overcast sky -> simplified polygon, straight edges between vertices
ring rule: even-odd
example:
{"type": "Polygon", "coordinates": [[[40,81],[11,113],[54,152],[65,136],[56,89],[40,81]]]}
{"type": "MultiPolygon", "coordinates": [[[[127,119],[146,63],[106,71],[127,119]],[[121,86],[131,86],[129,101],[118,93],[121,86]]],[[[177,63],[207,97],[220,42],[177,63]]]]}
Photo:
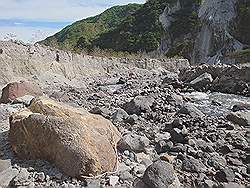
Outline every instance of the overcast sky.
{"type": "Polygon", "coordinates": [[[112,6],[117,5],[122,5],[130,3],[144,3],[145,0],[0,0],[0,40],[12,38],[18,39],[27,42],[33,42],[47,37],[48,36],[53,34],[72,22],[91,16],[96,15],[102,12],[106,9],[112,6]]]}

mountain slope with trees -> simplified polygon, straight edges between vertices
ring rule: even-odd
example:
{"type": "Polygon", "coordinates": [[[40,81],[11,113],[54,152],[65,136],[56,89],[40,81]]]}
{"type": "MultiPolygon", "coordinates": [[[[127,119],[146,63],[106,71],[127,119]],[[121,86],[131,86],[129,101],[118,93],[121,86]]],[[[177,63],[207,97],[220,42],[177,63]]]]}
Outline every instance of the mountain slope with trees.
{"type": "Polygon", "coordinates": [[[97,38],[101,34],[110,30],[112,30],[118,26],[125,18],[138,10],[143,5],[139,4],[130,4],[122,6],[115,6],[111,8],[96,16],[87,18],[76,22],[66,27],[62,30],[54,35],[38,43],[45,45],[67,50],[75,50],[78,48],[83,48],[91,45],[92,41],[97,38]]]}

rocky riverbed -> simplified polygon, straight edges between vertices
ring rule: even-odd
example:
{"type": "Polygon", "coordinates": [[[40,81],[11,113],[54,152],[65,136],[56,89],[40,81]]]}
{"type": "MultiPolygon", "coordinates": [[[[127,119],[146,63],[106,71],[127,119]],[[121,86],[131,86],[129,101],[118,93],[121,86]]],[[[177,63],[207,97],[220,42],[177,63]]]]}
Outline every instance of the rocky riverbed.
{"type": "MultiPolygon", "coordinates": [[[[11,83],[3,90],[0,107],[0,187],[87,187],[94,188],[105,187],[170,188],[199,187],[204,188],[223,187],[227,188],[246,187],[250,185],[249,147],[250,139],[250,100],[249,96],[250,74],[249,67],[223,66],[208,66],[204,65],[199,67],[179,66],[183,60],[176,60],[170,64],[171,70],[164,61],[149,61],[157,64],[151,67],[139,66],[139,62],[130,66],[128,61],[125,69],[120,69],[124,62],[115,62],[115,68],[109,71],[103,68],[107,63],[110,67],[113,60],[98,59],[99,64],[95,66],[88,64],[88,57],[79,60],[79,65],[94,71],[85,74],[81,77],[81,73],[72,74],[78,77],[72,79],[61,73],[62,69],[52,69],[46,71],[53,76],[47,77],[36,68],[35,75],[27,70],[22,65],[17,66],[18,79],[12,76],[11,80],[26,80],[23,82],[11,83]],[[115,127],[119,132],[117,138],[121,138],[118,143],[114,142],[113,137],[106,128],[102,130],[85,128],[98,119],[99,123],[94,123],[93,126],[104,125],[99,122],[108,122],[103,126],[115,127]],[[85,177],[79,177],[76,164],[82,165],[82,155],[93,156],[93,160],[89,160],[91,165],[83,165],[85,177]],[[101,145],[109,146],[107,142],[116,147],[118,153],[107,152],[102,148],[98,148],[94,143],[101,145]],[[103,173],[103,167],[106,161],[98,162],[98,158],[107,159],[115,168],[110,168],[103,173]],[[49,153],[49,157],[44,153],[53,150],[53,144],[64,149],[54,148],[63,154],[49,153]],[[25,129],[20,129],[20,135],[14,127],[18,129],[20,117],[25,119],[22,125],[25,129]],[[26,129],[35,125],[39,125],[46,129],[33,130],[26,129]],[[50,139],[51,144],[46,142],[40,142],[41,135],[50,139]],[[31,137],[34,132],[33,142],[26,142],[24,135],[31,137]],[[86,172],[93,169],[97,169],[95,178],[86,172]],[[44,134],[43,130],[47,131],[46,126],[50,126],[49,131],[58,130],[49,134],[44,134]],[[109,160],[108,154],[114,158],[117,153],[117,162],[109,160]],[[49,102],[45,99],[33,98],[42,94],[44,98],[50,98],[49,102]],[[12,115],[24,109],[28,112],[17,115],[12,115]],[[81,141],[87,131],[91,131],[87,135],[87,140],[81,141]],[[109,136],[104,141],[100,141],[103,135],[109,136]],[[92,150],[82,150],[88,145],[92,150]],[[72,152],[75,160],[68,157],[72,152]],[[25,72],[24,79],[19,77],[25,72]],[[85,126],[83,131],[79,123],[85,126]],[[50,162],[41,159],[49,158],[50,162]],[[55,135],[55,139],[51,139],[51,135],[55,135]],[[32,146],[37,144],[40,148],[32,146]],[[34,160],[32,155],[37,155],[34,160]],[[59,158],[53,158],[54,154],[59,158]],[[104,152],[102,156],[100,151],[104,152]]],[[[9,70],[13,71],[11,61],[16,62],[13,51],[9,50],[9,70]]],[[[39,57],[40,64],[43,60],[39,53],[30,62],[34,61],[39,57]]],[[[63,67],[69,62],[75,64],[72,60],[64,60],[63,67]]],[[[47,60],[53,59],[53,51],[48,51],[52,54],[47,60]]],[[[17,57],[22,60],[22,54],[17,57]]],[[[5,79],[0,83],[6,83],[5,79]]]]}
{"type": "MultiPolygon", "coordinates": [[[[13,154],[8,140],[9,128],[8,116],[25,106],[22,104],[0,104],[1,117],[0,174],[0,183],[3,187],[8,185],[34,187],[38,186],[57,187],[140,187],[206,187],[244,187],[249,185],[249,125],[235,124],[227,120],[226,115],[232,112],[232,107],[236,105],[240,106],[250,104],[250,98],[237,95],[208,92],[187,92],[187,88],[178,87],[174,84],[166,84],[166,75],[144,70],[140,72],[133,72],[121,75],[117,74],[98,78],[88,83],[85,89],[69,87],[54,88],[45,95],[56,100],[86,109],[93,114],[98,114],[112,121],[122,135],[122,139],[118,145],[118,168],[116,172],[102,176],[96,179],[78,179],[67,176],[54,165],[48,162],[40,160],[20,160],[13,154]]],[[[249,110],[243,112],[248,114],[249,119],[249,110]]]]}

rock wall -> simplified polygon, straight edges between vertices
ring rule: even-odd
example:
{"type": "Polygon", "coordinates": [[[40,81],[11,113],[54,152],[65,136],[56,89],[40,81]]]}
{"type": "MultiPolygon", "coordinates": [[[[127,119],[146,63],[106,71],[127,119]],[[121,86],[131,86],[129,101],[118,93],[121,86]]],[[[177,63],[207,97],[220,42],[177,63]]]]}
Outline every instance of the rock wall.
{"type": "Polygon", "coordinates": [[[179,0],[176,1],[176,6],[167,7],[165,12],[161,15],[160,20],[164,28],[165,32],[163,36],[160,51],[168,55],[181,55],[190,60],[192,64],[201,64],[205,63],[210,64],[224,63],[229,64],[235,64],[239,62],[239,59],[232,57],[232,53],[240,51],[247,47],[247,41],[241,40],[241,37],[235,37],[239,26],[239,7],[243,1],[231,0],[206,0],[199,2],[194,0],[189,1],[189,3],[183,3],[179,0]],[[186,22],[181,25],[183,18],[180,14],[185,14],[190,19],[186,19],[186,22]],[[182,33],[176,36],[170,33],[172,30],[182,33]],[[178,29],[171,29],[172,26],[178,29]],[[191,10],[188,12],[185,10],[187,9],[191,10]],[[200,5],[196,4],[200,3],[200,5]]]}
{"type": "Polygon", "coordinates": [[[243,44],[236,39],[231,35],[231,29],[230,24],[236,19],[237,15],[237,0],[205,0],[201,5],[199,11],[199,18],[202,24],[201,30],[196,40],[195,46],[194,48],[192,62],[196,64],[204,63],[213,64],[220,63],[235,64],[235,59],[225,58],[226,54],[237,50],[241,50],[243,48],[243,44]]]}

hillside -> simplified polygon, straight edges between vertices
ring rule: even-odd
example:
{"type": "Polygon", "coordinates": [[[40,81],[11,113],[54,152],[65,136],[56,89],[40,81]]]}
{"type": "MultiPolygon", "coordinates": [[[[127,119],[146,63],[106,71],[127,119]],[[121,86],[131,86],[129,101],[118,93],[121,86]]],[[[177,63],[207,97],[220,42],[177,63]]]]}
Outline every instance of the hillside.
{"type": "Polygon", "coordinates": [[[207,63],[214,64],[220,62],[228,64],[247,63],[250,58],[248,53],[249,49],[249,34],[250,30],[248,22],[250,18],[249,8],[250,6],[249,1],[243,0],[238,1],[232,0],[228,1],[224,0],[205,1],[197,0],[149,0],[143,5],[135,5],[135,4],[119,7],[114,7],[106,11],[102,14],[96,17],[89,18],[67,27],[57,34],[40,43],[62,49],[68,49],[78,52],[82,50],[86,50],[90,52],[95,52],[95,47],[105,50],[105,53],[111,52],[110,55],[122,52],[149,52],[154,51],[154,54],[162,54],[168,57],[175,57],[175,56],[187,58],[193,64],[198,64],[207,63]],[[86,25],[86,29],[81,29],[82,25],[86,25]],[[122,9],[128,10],[124,14],[122,9]],[[122,12],[124,16],[121,18],[122,12]]]}
{"type": "Polygon", "coordinates": [[[92,49],[96,47],[103,49],[111,49],[117,51],[124,51],[133,52],[144,51],[148,52],[156,50],[160,45],[164,30],[159,18],[168,5],[170,7],[179,2],[185,9],[176,14],[177,23],[173,25],[172,30],[175,36],[184,33],[192,32],[194,28],[193,27],[197,22],[197,7],[201,4],[199,0],[178,1],[176,0],[149,0],[144,5],[132,4],[124,6],[116,6],[95,17],[88,18],[84,20],[75,23],[63,29],[63,30],[41,42],[43,44],[64,49],[77,50],[85,48],[92,49]],[[183,29],[183,23],[186,29],[184,32],[183,29]]]}
{"type": "Polygon", "coordinates": [[[72,50],[76,47],[81,48],[86,47],[90,45],[92,40],[96,39],[99,35],[115,28],[129,15],[130,15],[139,9],[143,5],[137,4],[129,4],[122,6],[116,6],[108,9],[99,15],[92,17],[87,18],[76,22],[64,28],[64,29],[52,36],[47,38],[46,40],[39,42],[42,44],[68,50],[72,50]]]}
{"type": "Polygon", "coordinates": [[[104,33],[98,38],[93,42],[95,46],[102,48],[109,48],[113,49],[117,51],[127,51],[131,52],[144,51],[152,51],[158,48],[161,38],[162,31],[162,27],[160,22],[159,17],[162,13],[167,5],[174,0],[151,0],[144,4],[142,8],[135,13],[129,16],[115,29],[108,32],[104,33]]]}

